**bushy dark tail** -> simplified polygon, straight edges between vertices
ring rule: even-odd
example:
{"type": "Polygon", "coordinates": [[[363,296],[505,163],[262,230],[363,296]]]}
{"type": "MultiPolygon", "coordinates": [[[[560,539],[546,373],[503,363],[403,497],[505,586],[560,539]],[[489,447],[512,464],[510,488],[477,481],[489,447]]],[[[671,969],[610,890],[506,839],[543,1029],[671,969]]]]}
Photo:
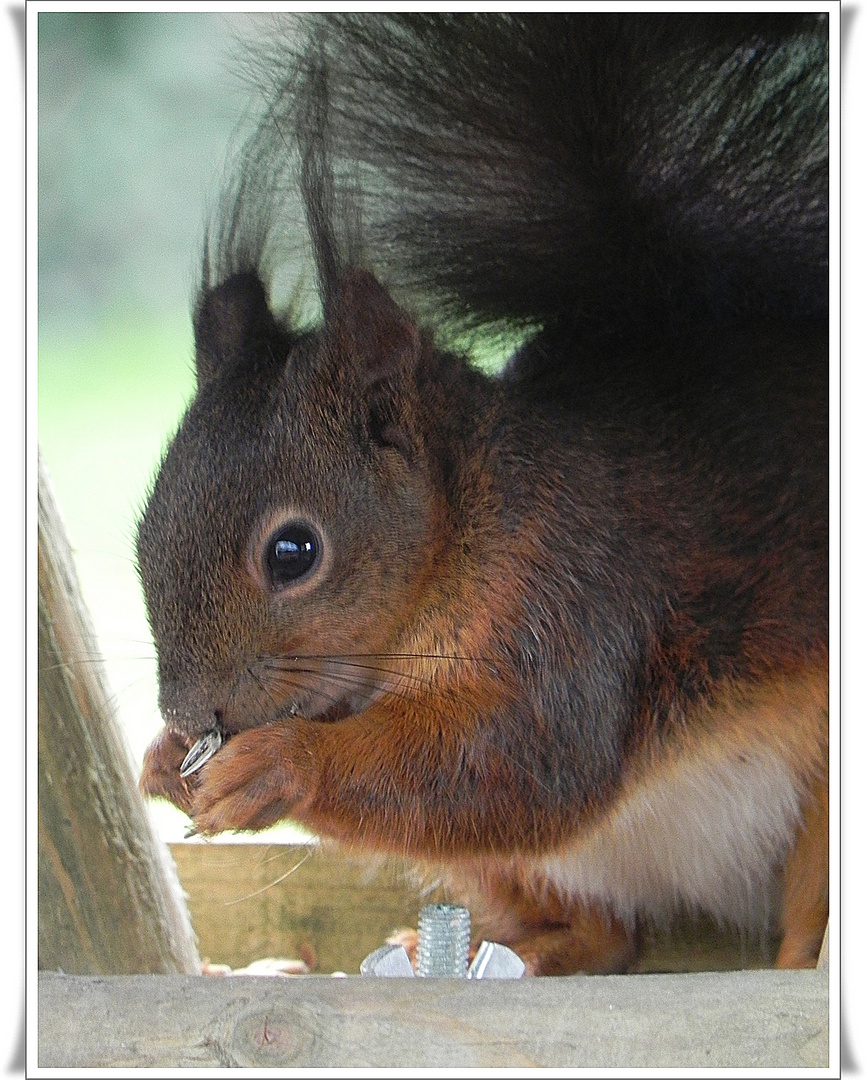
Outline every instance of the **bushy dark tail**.
{"type": "Polygon", "coordinates": [[[646,332],[684,320],[822,319],[828,304],[828,16],[750,14],[341,14],[312,17],[288,77],[283,41],[266,64],[275,93],[259,138],[255,169],[285,171],[286,137],[301,138],[301,152],[328,159],[325,171],[359,208],[365,262],[390,285],[459,328],[563,322],[646,332]],[[327,116],[327,140],[311,134],[298,117],[327,116]]]}

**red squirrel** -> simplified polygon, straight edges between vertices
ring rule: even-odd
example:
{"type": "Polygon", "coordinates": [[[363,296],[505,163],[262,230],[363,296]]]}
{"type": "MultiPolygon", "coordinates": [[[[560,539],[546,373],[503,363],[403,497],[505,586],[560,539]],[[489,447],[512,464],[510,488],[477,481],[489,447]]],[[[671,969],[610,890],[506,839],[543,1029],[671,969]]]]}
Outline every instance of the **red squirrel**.
{"type": "Polygon", "coordinates": [[[336,14],[312,16],[260,61],[270,104],[241,156],[209,233],[194,314],[197,390],[154,481],[137,533],[138,564],[157,651],[163,731],[146,753],[141,788],[186,810],[199,834],[260,829],[287,818],[360,851],[395,853],[436,870],[492,938],[517,950],[531,974],[625,971],[634,961],[642,926],[696,911],[747,931],[780,931],[779,966],[814,965],[828,917],[828,16],[757,14],[336,14]],[[275,308],[271,285],[280,265],[281,210],[295,181],[304,202],[323,312],[316,326],[275,308]],[[485,374],[455,347],[466,331],[521,334],[522,342],[498,375],[485,374]],[[180,775],[188,751],[210,729],[223,745],[196,771],[180,775]]]}

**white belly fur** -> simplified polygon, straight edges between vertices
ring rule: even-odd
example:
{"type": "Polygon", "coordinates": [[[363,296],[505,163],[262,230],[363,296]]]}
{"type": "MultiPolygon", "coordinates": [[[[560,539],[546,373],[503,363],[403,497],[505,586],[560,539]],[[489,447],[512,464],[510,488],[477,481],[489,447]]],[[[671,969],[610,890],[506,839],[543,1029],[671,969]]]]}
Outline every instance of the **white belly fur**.
{"type": "Polygon", "coordinates": [[[628,790],[604,818],[559,852],[530,860],[525,869],[543,891],[549,886],[565,897],[603,904],[628,925],[640,916],[665,926],[678,911],[705,911],[719,921],[755,931],[766,930],[777,902],[779,867],[796,834],[801,817],[799,786],[790,766],[778,752],[768,746],[729,748],[724,753],[719,744],[658,766],[628,790]]]}

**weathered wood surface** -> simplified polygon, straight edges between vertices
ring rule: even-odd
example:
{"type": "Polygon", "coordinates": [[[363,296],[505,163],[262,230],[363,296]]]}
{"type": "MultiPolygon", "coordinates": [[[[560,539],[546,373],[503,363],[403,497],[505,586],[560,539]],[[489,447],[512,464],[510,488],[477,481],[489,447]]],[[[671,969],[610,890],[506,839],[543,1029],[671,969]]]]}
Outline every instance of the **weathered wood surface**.
{"type": "Polygon", "coordinates": [[[361,961],[399,927],[416,927],[419,908],[427,901],[411,882],[407,867],[397,862],[362,860],[321,846],[250,844],[177,844],[170,845],[199,943],[200,954],[215,963],[241,968],[262,957],[307,957],[310,947],[317,958],[316,972],[329,974],[335,971],[358,974],[361,961]]]}
{"type": "Polygon", "coordinates": [[[750,972],[564,978],[505,982],[307,977],[287,978],[148,976],[89,978],[43,973],[39,978],[39,1066],[49,1068],[132,1068],[503,1067],[822,1068],[829,1064],[828,973],[824,971],[750,972]]]}
{"type": "Polygon", "coordinates": [[[199,965],[191,925],[167,850],[152,832],[103,677],[95,640],[80,592],[65,532],[40,460],[38,527],[38,959],[41,968],[79,973],[199,972],[199,965]]]}

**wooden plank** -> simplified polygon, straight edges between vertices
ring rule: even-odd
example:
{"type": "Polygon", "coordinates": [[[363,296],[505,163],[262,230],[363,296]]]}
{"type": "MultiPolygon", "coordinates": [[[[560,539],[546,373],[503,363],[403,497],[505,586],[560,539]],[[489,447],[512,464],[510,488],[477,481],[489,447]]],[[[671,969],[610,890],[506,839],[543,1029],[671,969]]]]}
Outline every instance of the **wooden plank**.
{"type": "Polygon", "coordinates": [[[47,1068],[387,1068],[396,1067],[775,1068],[823,1068],[829,1065],[828,971],[761,971],[751,972],[532,979],[511,982],[307,977],[285,978],[150,976],[92,978],[43,973],[39,978],[39,1066],[47,1068]]]}
{"type": "Polygon", "coordinates": [[[69,545],[47,476],[40,459],[38,502],[38,945],[40,967],[79,973],[199,972],[191,925],[173,867],[164,848],[152,831],[104,679],[89,616],[81,596],[69,545]]]}
{"type": "Polygon", "coordinates": [[[338,970],[357,975],[361,961],[399,927],[416,927],[418,912],[425,900],[407,878],[408,869],[399,863],[355,859],[325,848],[288,845],[199,843],[170,845],[203,957],[237,969],[263,957],[302,957],[311,946],[317,958],[317,971],[329,974],[338,970]]]}

